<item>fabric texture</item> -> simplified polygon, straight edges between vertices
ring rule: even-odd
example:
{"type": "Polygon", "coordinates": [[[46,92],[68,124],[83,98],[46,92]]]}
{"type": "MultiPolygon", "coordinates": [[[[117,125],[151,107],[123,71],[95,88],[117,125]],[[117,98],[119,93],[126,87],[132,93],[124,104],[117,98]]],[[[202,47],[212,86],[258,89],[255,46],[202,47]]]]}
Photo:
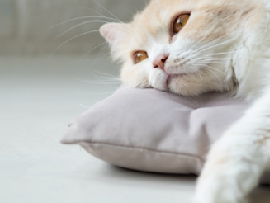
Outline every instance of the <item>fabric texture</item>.
{"type": "MultiPolygon", "coordinates": [[[[208,93],[198,97],[182,97],[169,93],[151,89],[121,88],[115,94],[91,107],[88,111],[76,118],[70,123],[68,131],[64,136],[61,142],[64,144],[79,144],[88,152],[94,156],[107,162],[117,166],[148,172],[177,173],[189,174],[192,173],[199,174],[205,162],[205,157],[211,146],[236,120],[240,118],[248,107],[248,104],[241,101],[234,100],[229,94],[219,93],[208,93]]],[[[268,178],[263,178],[264,182],[270,183],[270,178],[268,173],[268,178]]]]}

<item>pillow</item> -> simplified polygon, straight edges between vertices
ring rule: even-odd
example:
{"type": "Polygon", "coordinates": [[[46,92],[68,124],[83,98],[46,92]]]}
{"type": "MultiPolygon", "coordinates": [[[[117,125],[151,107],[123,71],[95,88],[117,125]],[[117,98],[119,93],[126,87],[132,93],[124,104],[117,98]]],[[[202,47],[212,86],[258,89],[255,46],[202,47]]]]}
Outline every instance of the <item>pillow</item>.
{"type": "MultiPolygon", "coordinates": [[[[199,175],[205,162],[205,158],[211,144],[215,142],[225,131],[233,123],[242,116],[248,105],[241,101],[234,100],[229,94],[219,93],[208,93],[198,97],[183,97],[149,88],[148,89],[126,88],[120,88],[116,93],[93,106],[86,112],[72,121],[67,132],[61,142],[64,144],[79,144],[88,152],[99,159],[117,166],[142,171],[151,172],[174,173],[189,174],[194,173],[199,175]]],[[[270,183],[270,177],[264,179],[270,183]]]]}

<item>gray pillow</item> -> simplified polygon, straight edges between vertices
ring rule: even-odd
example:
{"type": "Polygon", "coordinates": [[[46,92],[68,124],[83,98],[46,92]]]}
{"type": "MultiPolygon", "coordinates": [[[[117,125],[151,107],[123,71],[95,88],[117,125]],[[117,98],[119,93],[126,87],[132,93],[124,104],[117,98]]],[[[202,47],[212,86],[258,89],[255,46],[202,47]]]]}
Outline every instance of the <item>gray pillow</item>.
{"type": "MultiPolygon", "coordinates": [[[[202,96],[196,97],[181,97],[173,94],[152,89],[121,88],[116,93],[92,107],[86,112],[72,121],[67,132],[61,142],[64,144],[79,144],[88,152],[94,156],[107,162],[118,166],[137,170],[150,172],[179,173],[188,174],[192,173],[199,174],[204,164],[206,155],[209,150],[211,144],[215,142],[224,132],[233,123],[240,117],[249,106],[243,102],[232,99],[229,94],[219,93],[208,93],[202,96]]],[[[265,177],[264,180],[270,182],[270,178],[265,177]]]]}

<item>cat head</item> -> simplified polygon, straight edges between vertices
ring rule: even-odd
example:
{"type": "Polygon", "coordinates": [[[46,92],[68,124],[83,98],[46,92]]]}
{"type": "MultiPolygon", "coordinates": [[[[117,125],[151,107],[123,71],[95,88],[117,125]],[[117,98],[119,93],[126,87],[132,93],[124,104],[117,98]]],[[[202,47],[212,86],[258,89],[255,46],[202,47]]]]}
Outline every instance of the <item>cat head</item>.
{"type": "Polygon", "coordinates": [[[238,69],[245,65],[246,54],[253,45],[257,43],[254,36],[258,33],[259,27],[263,17],[264,7],[260,0],[157,0],[152,0],[146,8],[135,16],[132,22],[128,23],[111,23],[103,25],[100,30],[102,34],[111,46],[112,52],[112,58],[123,61],[123,66],[121,70],[121,76],[122,82],[131,87],[153,87],[160,90],[173,92],[185,96],[193,96],[210,91],[229,91],[235,86],[235,78],[241,77],[238,69]]]}

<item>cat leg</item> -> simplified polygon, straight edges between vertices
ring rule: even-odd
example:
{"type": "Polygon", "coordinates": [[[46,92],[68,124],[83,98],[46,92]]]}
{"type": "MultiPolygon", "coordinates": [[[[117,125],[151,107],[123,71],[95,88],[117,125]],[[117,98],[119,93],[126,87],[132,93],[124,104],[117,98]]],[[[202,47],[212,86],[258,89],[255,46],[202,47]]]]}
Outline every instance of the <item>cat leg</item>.
{"type": "Polygon", "coordinates": [[[201,203],[241,203],[245,201],[250,191],[252,191],[258,184],[260,178],[265,170],[270,167],[270,95],[270,88],[263,97],[258,100],[234,126],[226,132],[223,136],[212,148],[208,156],[208,160],[198,181],[196,191],[196,202],[201,203]]]}

